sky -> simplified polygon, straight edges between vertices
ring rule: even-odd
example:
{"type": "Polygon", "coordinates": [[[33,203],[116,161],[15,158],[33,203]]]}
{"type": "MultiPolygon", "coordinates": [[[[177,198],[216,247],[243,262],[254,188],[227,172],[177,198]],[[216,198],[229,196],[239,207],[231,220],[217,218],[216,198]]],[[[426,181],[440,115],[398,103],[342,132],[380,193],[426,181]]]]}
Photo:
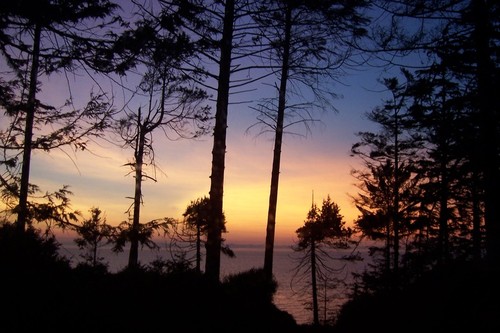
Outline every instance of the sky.
{"type": "MultiPolygon", "coordinates": [[[[386,96],[377,79],[385,75],[380,68],[367,68],[349,72],[330,88],[340,97],[332,102],[338,112],[330,110],[314,115],[322,122],[313,126],[310,134],[305,137],[285,135],[282,148],[277,210],[275,240],[277,244],[290,245],[296,240],[295,231],[302,226],[313,201],[319,206],[328,195],[337,203],[347,225],[352,225],[358,214],[350,198],[359,192],[350,170],[362,167],[358,158],[350,156],[350,147],[358,141],[357,131],[376,131],[376,126],[365,118],[365,113],[382,103],[386,96]]],[[[100,208],[108,224],[116,225],[128,219],[127,211],[131,206],[134,193],[134,179],[125,164],[132,161],[133,150],[118,147],[116,139],[110,136],[90,145],[88,150],[75,152],[65,149],[33,153],[30,181],[40,187],[43,192],[55,191],[65,185],[70,186],[72,209],[80,211],[85,219],[90,217],[90,208],[100,208]]],[[[227,233],[223,235],[227,243],[265,244],[274,136],[258,136],[256,131],[246,132],[256,121],[256,113],[246,104],[234,104],[229,107],[226,148],[223,209],[226,217],[227,233]]],[[[142,223],[165,217],[180,219],[190,202],[209,194],[213,143],[211,134],[195,140],[183,140],[171,141],[160,135],[161,131],[155,134],[154,143],[156,171],[148,169],[149,175],[154,175],[157,181],[143,181],[143,202],[140,219],[142,223]]],[[[78,101],[85,101],[91,89],[96,87],[96,83],[88,80],[81,74],[65,76],[61,73],[44,79],[39,97],[48,105],[62,105],[70,94],[78,108],[78,101]]],[[[111,92],[119,105],[126,98],[119,89],[103,79],[100,84],[105,91],[111,92]]],[[[252,98],[261,98],[259,89],[252,98]]],[[[125,82],[131,86],[135,82],[125,82]]]]}
{"type": "MultiPolygon", "coordinates": [[[[339,112],[327,111],[317,116],[322,122],[313,126],[310,134],[304,138],[285,134],[282,150],[276,222],[276,244],[292,244],[296,239],[295,231],[302,226],[313,201],[319,206],[328,195],[338,205],[346,223],[350,226],[359,213],[353,205],[351,197],[357,193],[356,180],[350,175],[351,169],[362,167],[358,158],[350,157],[350,148],[358,139],[355,133],[360,131],[375,130],[374,124],[365,119],[365,113],[383,102],[384,94],[376,78],[381,74],[376,68],[363,72],[355,72],[341,79],[344,85],[331,86],[341,97],[332,102],[339,112]]],[[[131,206],[134,192],[134,178],[129,174],[130,168],[123,165],[132,160],[132,150],[118,147],[111,142],[99,141],[90,145],[88,151],[55,150],[49,153],[37,152],[32,157],[31,182],[40,186],[43,191],[55,191],[63,185],[70,185],[72,209],[81,211],[84,218],[89,218],[92,206],[102,210],[108,224],[115,225],[128,219],[126,211],[131,206]]],[[[246,105],[235,104],[229,108],[226,148],[223,210],[226,217],[227,232],[223,236],[228,244],[263,244],[265,240],[274,138],[270,136],[258,136],[256,131],[246,131],[255,121],[256,113],[246,105]]],[[[213,142],[211,134],[195,140],[169,141],[157,133],[154,138],[157,183],[149,180],[143,182],[143,205],[141,209],[141,223],[164,217],[182,219],[183,213],[192,200],[205,196],[209,193],[213,142]]],[[[66,95],[68,79],[64,77],[51,77],[42,87],[44,95],[55,103],[66,95]]],[[[88,88],[79,77],[71,78],[72,95],[88,94],[88,88]]],[[[153,170],[149,169],[149,175],[153,175],[153,170]]]]}

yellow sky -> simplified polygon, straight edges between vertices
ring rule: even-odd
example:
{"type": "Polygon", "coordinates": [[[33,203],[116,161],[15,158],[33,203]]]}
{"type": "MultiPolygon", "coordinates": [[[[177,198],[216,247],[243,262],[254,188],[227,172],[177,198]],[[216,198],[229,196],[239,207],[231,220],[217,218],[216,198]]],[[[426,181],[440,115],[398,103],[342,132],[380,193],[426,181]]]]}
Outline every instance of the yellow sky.
{"type": "MultiPolygon", "coordinates": [[[[328,195],[338,204],[348,224],[358,215],[347,194],[355,194],[354,180],[350,175],[351,167],[359,162],[348,155],[351,141],[338,139],[353,132],[346,124],[350,115],[334,114],[325,117],[325,123],[307,138],[285,137],[282,153],[277,213],[276,243],[291,244],[295,238],[295,230],[302,226],[311,204],[313,194],[317,205],[328,195]]],[[[60,151],[54,151],[49,154],[38,153],[34,156],[32,170],[32,181],[46,190],[54,190],[64,184],[70,185],[72,193],[72,208],[82,211],[87,218],[90,207],[99,207],[105,214],[108,223],[115,225],[128,218],[125,212],[131,203],[126,197],[133,197],[134,181],[132,175],[126,176],[130,168],[122,166],[131,160],[132,150],[124,150],[105,142],[91,147],[91,152],[79,152],[73,155],[60,151]]],[[[226,216],[228,233],[224,235],[228,243],[264,243],[267,217],[272,158],[272,142],[269,138],[247,135],[239,128],[234,128],[229,124],[228,132],[224,191],[224,211],[226,216]]],[[[141,209],[141,221],[146,222],[152,219],[164,217],[182,218],[182,214],[190,201],[208,194],[210,185],[212,138],[208,136],[200,140],[169,141],[159,138],[155,144],[156,162],[158,166],[156,173],[157,182],[147,181],[143,183],[144,204],[141,209]]],[[[148,169],[150,176],[153,170],[148,169]]]]}
{"type": "MultiPolygon", "coordinates": [[[[334,87],[343,97],[333,103],[340,113],[327,112],[319,117],[323,123],[312,127],[312,133],[307,137],[285,136],[282,151],[276,227],[276,243],[291,244],[295,239],[295,230],[302,226],[310,207],[313,194],[317,205],[328,195],[338,204],[346,222],[350,225],[358,214],[348,195],[355,195],[357,191],[350,173],[352,167],[359,167],[359,161],[349,156],[350,147],[358,140],[354,133],[370,129],[370,123],[364,119],[364,113],[380,103],[383,96],[374,89],[377,84],[374,74],[355,73],[343,81],[349,81],[350,86],[334,87]]],[[[132,202],[128,197],[134,196],[134,177],[126,175],[130,170],[122,165],[131,161],[133,151],[119,148],[107,141],[90,146],[90,152],[85,151],[74,154],[69,151],[36,152],[33,157],[31,172],[31,182],[40,186],[43,191],[53,191],[64,185],[69,185],[72,192],[72,208],[80,210],[88,219],[90,207],[99,207],[104,213],[109,224],[116,225],[127,219],[126,211],[132,202]]],[[[228,129],[224,192],[224,211],[226,216],[228,233],[224,235],[228,243],[264,243],[267,218],[273,147],[272,137],[255,137],[255,133],[245,134],[245,130],[255,122],[255,113],[247,106],[237,104],[230,107],[228,118],[228,129]]],[[[141,223],[163,217],[182,218],[182,214],[190,201],[208,195],[210,186],[212,139],[210,135],[195,141],[191,140],[168,141],[157,134],[154,143],[157,168],[157,182],[147,181],[143,183],[144,204],[141,209],[141,223]]],[[[67,96],[63,88],[68,83],[65,78],[48,78],[42,87],[46,103],[57,105],[67,96]]],[[[72,95],[84,101],[91,87],[75,76],[72,80],[72,95]]],[[[119,92],[115,91],[116,100],[120,99],[119,92]]]]}

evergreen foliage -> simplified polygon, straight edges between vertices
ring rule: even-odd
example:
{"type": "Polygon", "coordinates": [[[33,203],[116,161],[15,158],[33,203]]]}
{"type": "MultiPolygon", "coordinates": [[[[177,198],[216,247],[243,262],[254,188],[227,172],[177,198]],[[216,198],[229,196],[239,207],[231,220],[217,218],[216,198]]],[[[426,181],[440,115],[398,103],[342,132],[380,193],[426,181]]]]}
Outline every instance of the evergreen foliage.
{"type": "MultiPolygon", "coordinates": [[[[326,289],[334,289],[336,285],[342,283],[340,278],[336,278],[344,271],[345,265],[339,265],[339,267],[332,267],[333,263],[342,261],[342,259],[346,259],[344,255],[339,255],[335,253],[335,249],[346,249],[350,247],[352,232],[351,228],[345,226],[345,222],[337,204],[328,196],[322,203],[321,209],[317,207],[314,203],[308,213],[307,218],[303,226],[296,230],[298,241],[292,249],[301,255],[297,259],[297,264],[294,270],[294,283],[298,284],[306,280],[305,286],[300,292],[310,294],[313,314],[313,322],[314,326],[320,326],[319,313],[319,300],[320,285],[324,284],[328,286],[326,289]],[[309,291],[304,288],[311,288],[309,291]]],[[[328,319],[324,318],[323,323],[326,324],[328,319]]],[[[325,289],[323,293],[328,293],[325,289]]],[[[327,298],[326,294],[322,297],[327,298]]],[[[328,310],[324,309],[325,314],[328,310]]]]}
{"type": "Polygon", "coordinates": [[[500,138],[499,100],[500,8],[496,0],[449,0],[303,1],[189,0],[131,1],[133,21],[119,16],[117,2],[102,0],[7,0],[0,2],[0,105],[2,121],[0,127],[0,182],[3,216],[0,232],[0,277],[3,304],[1,328],[7,331],[156,331],[160,327],[180,326],[183,332],[290,332],[319,329],[319,282],[336,282],[325,288],[325,294],[341,282],[330,264],[344,258],[330,256],[348,248],[355,233],[374,242],[372,263],[357,277],[350,300],[342,309],[331,332],[476,330],[498,332],[500,250],[500,138]],[[391,96],[366,116],[380,127],[380,132],[359,132],[360,141],[352,145],[352,153],[363,161],[363,169],[353,171],[361,192],[352,196],[360,214],[353,230],[347,227],[338,207],[328,196],[320,209],[313,204],[302,227],[297,230],[299,261],[296,277],[310,280],[314,326],[298,327],[290,315],[274,307],[273,296],[278,286],[271,275],[282,134],[290,124],[314,122],[311,111],[315,108],[335,110],[325,97],[336,97],[329,84],[337,80],[338,70],[367,62],[386,68],[401,67],[400,73],[381,80],[391,96]],[[221,234],[226,231],[223,202],[228,106],[244,101],[230,98],[277,74],[277,99],[265,99],[250,107],[258,112],[258,120],[276,135],[264,267],[219,280],[221,253],[232,254],[221,234]],[[184,253],[143,266],[138,261],[138,246],[156,247],[154,233],[170,234],[179,223],[170,217],[140,223],[143,181],[157,179],[145,169],[154,165],[153,132],[160,128],[169,139],[196,138],[213,131],[212,166],[210,196],[195,202],[185,211],[187,226],[196,228],[197,268],[184,253]],[[69,185],[48,194],[30,180],[30,162],[33,151],[49,152],[68,147],[74,152],[90,149],[92,139],[107,138],[110,127],[135,154],[128,164],[135,178],[135,191],[129,211],[131,218],[114,228],[108,226],[97,208],[91,209],[91,218],[80,223],[81,213],[71,208],[69,185]],[[71,95],[60,106],[41,100],[48,78],[69,73],[106,75],[110,79],[140,77],[134,87],[119,86],[141,100],[139,107],[123,105],[117,118],[112,94],[99,86],[79,108],[71,95]],[[76,244],[87,251],[84,264],[71,268],[70,261],[60,255],[53,228],[77,230],[76,244]],[[109,241],[118,252],[131,242],[129,266],[117,274],[110,274],[96,250],[109,241]],[[211,92],[216,92],[214,120],[204,102],[211,92]],[[202,236],[206,251],[205,274],[200,274],[202,236]],[[364,8],[373,15],[371,23],[357,10],[364,8]],[[298,87],[308,88],[306,96],[298,87]]]}

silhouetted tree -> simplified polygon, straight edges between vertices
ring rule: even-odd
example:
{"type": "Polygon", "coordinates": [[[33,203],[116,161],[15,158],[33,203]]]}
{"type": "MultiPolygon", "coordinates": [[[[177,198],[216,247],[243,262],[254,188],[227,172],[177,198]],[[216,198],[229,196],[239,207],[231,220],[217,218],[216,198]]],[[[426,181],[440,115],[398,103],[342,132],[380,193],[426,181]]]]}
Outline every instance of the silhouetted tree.
{"type": "MultiPolygon", "coordinates": [[[[144,167],[149,164],[155,169],[153,142],[153,133],[157,130],[163,130],[169,139],[194,138],[205,134],[209,127],[206,123],[210,120],[208,107],[201,104],[208,97],[204,91],[195,87],[193,83],[196,77],[183,72],[181,65],[192,57],[195,52],[195,48],[188,35],[183,32],[178,25],[167,23],[182,19],[182,13],[176,12],[170,13],[159,9],[140,6],[140,18],[135,24],[135,28],[124,32],[117,40],[113,48],[117,58],[130,57],[127,66],[145,72],[138,87],[138,95],[146,100],[145,110],[139,106],[137,113],[125,112],[126,116],[119,121],[117,128],[125,147],[134,148],[134,160],[126,165],[131,167],[135,180],[133,202],[128,211],[131,216],[130,233],[128,233],[130,243],[129,268],[135,268],[138,263],[139,234],[140,224],[140,208],[142,204],[142,182],[148,178],[156,182],[156,177],[147,173],[144,167]]],[[[122,63],[116,70],[121,71],[126,64],[122,63]]],[[[167,228],[171,222],[167,221],[167,228]]]]}
{"type": "MultiPolygon", "coordinates": [[[[74,194],[69,190],[69,186],[66,185],[54,192],[39,193],[41,189],[36,185],[30,184],[30,194],[33,198],[28,204],[28,217],[31,225],[43,225],[42,230],[46,236],[54,234],[54,229],[59,228],[63,230],[67,228],[72,229],[77,226],[81,213],[80,211],[72,209],[70,196],[74,194]]],[[[8,187],[2,187],[1,191],[3,199],[6,205],[5,215],[8,220],[12,212],[16,212],[15,208],[19,204],[8,187]]]]}
{"type": "Polygon", "coordinates": [[[209,194],[212,215],[209,221],[206,248],[206,255],[205,274],[210,278],[218,281],[220,276],[220,255],[222,243],[223,207],[224,173],[225,167],[226,137],[230,87],[231,75],[231,65],[233,50],[233,43],[235,24],[237,18],[235,17],[237,0],[228,0],[223,4],[219,4],[222,15],[219,22],[213,22],[214,26],[221,24],[222,29],[217,32],[220,37],[219,48],[219,57],[216,61],[218,66],[216,108],[214,133],[213,138],[212,161],[210,180],[211,181],[209,194]]]}
{"type": "Polygon", "coordinates": [[[487,259],[496,268],[500,267],[500,198],[498,191],[500,184],[499,129],[500,122],[499,113],[500,103],[495,89],[499,84],[499,67],[498,54],[500,42],[499,32],[500,16],[500,6],[496,1],[475,0],[470,3],[469,11],[465,11],[463,17],[473,28],[471,38],[476,57],[475,62],[476,66],[475,77],[477,84],[477,91],[480,135],[478,146],[482,147],[480,157],[482,169],[484,176],[484,211],[486,230],[486,237],[487,259]]]}
{"type": "Polygon", "coordinates": [[[208,220],[211,216],[210,210],[210,202],[208,197],[204,197],[201,199],[197,199],[196,201],[192,201],[183,214],[186,228],[182,230],[181,235],[193,236],[189,231],[194,229],[194,239],[196,252],[195,259],[196,263],[195,267],[197,272],[200,273],[201,271],[201,255],[202,235],[205,235],[207,231],[208,220]]]}
{"type": "Polygon", "coordinates": [[[348,2],[328,1],[313,2],[309,1],[263,1],[256,6],[260,9],[255,11],[254,19],[259,25],[259,34],[254,38],[265,49],[261,56],[265,66],[271,70],[279,82],[275,84],[277,103],[274,98],[264,99],[257,107],[259,124],[265,127],[263,132],[271,130],[274,136],[274,146],[266,234],[266,245],[264,263],[264,270],[270,280],[272,276],[274,241],[282,144],[285,129],[298,123],[303,123],[309,131],[309,123],[316,121],[311,114],[314,109],[336,109],[331,106],[331,99],[336,96],[332,88],[326,86],[331,84],[349,64],[353,41],[364,34],[363,26],[368,21],[360,14],[360,10],[368,5],[365,0],[348,2]]]}
{"type": "MultiPolygon", "coordinates": [[[[360,181],[359,188],[363,191],[353,200],[362,214],[357,224],[363,230],[370,227],[369,223],[375,222],[374,227],[378,232],[383,225],[385,236],[385,261],[384,266],[387,277],[392,276],[394,286],[398,285],[400,260],[400,238],[411,229],[416,216],[420,201],[419,186],[420,178],[417,173],[416,162],[421,144],[421,138],[417,135],[413,136],[408,132],[409,120],[407,109],[411,99],[408,93],[408,82],[401,84],[395,77],[384,81],[385,85],[392,94],[392,99],[387,100],[383,107],[377,108],[368,114],[368,118],[381,126],[380,133],[364,132],[358,133],[362,140],[352,146],[352,153],[363,160],[368,171],[353,170],[353,176],[360,181]]],[[[408,81],[413,80],[413,76],[407,71],[402,71],[408,81]]],[[[368,235],[380,235],[369,230],[368,235]]]]}
{"type": "MultiPolygon", "coordinates": [[[[419,71],[409,91],[414,101],[409,110],[409,114],[412,118],[412,130],[418,133],[424,142],[424,153],[419,163],[421,176],[426,178],[426,183],[422,186],[423,194],[420,216],[420,224],[425,221],[422,231],[426,234],[425,247],[428,254],[434,247],[436,252],[432,259],[439,264],[446,264],[452,257],[456,258],[473,249],[477,259],[480,259],[480,229],[481,211],[479,207],[480,185],[478,179],[479,168],[478,167],[477,148],[470,146],[477,138],[477,123],[474,119],[474,110],[471,103],[469,85],[451,72],[444,62],[437,62],[426,70],[419,71]],[[465,240],[471,236],[475,239],[465,250],[463,246],[470,242],[465,240]],[[437,238],[433,237],[435,228],[437,228],[437,238]]],[[[417,245],[422,248],[423,244],[417,245]]]]}
{"type": "MultiPolygon", "coordinates": [[[[499,183],[498,130],[498,100],[491,89],[498,83],[498,18],[499,7],[496,2],[479,0],[443,1],[382,1],[378,3],[392,23],[376,28],[380,49],[390,50],[391,62],[400,56],[418,54],[423,55],[420,66],[426,68],[419,78],[422,82],[417,89],[427,91],[426,97],[420,95],[422,106],[415,106],[416,111],[428,110],[424,117],[417,119],[420,130],[434,135],[429,143],[436,146],[425,163],[434,162],[427,171],[431,184],[426,188],[427,214],[431,217],[432,202],[441,210],[436,214],[441,226],[437,243],[441,255],[437,260],[444,261],[443,256],[459,255],[466,258],[468,238],[472,234],[475,257],[480,258],[481,238],[483,226],[485,230],[486,254],[491,264],[497,265],[500,261],[500,221],[498,210],[498,196],[494,195],[499,183]],[[437,136],[438,131],[444,132],[448,125],[447,135],[437,136]],[[434,107],[430,112],[429,96],[434,107]],[[455,237],[454,243],[450,243],[449,237],[455,237]],[[433,201],[436,196],[440,198],[439,202],[433,201]]],[[[409,61],[416,59],[410,56],[409,61]]]]}
{"type": "MultiPolygon", "coordinates": [[[[216,91],[216,115],[214,131],[214,143],[212,151],[212,166],[210,196],[214,216],[208,227],[206,274],[218,280],[220,270],[221,231],[219,229],[223,208],[223,186],[225,163],[227,117],[230,93],[243,93],[242,88],[275,73],[281,73],[283,54],[283,44],[280,40],[283,29],[283,21],[279,18],[287,6],[294,7],[291,3],[273,3],[265,1],[254,2],[243,0],[225,2],[192,0],[193,15],[197,19],[190,21],[186,28],[192,36],[198,36],[205,48],[200,49],[200,57],[209,70],[202,69],[209,79],[199,83],[216,91]],[[269,57],[277,60],[265,64],[261,59],[269,57]],[[260,20],[259,25],[254,24],[260,20]]],[[[326,100],[323,95],[329,95],[320,86],[318,77],[332,75],[331,71],[346,60],[347,50],[338,51],[340,46],[347,48],[355,35],[363,32],[359,28],[363,21],[355,9],[364,5],[364,0],[349,5],[333,6],[329,2],[318,4],[317,9],[312,5],[297,3],[296,20],[301,16],[301,8],[307,11],[300,20],[307,21],[310,17],[308,28],[295,24],[297,32],[302,31],[303,35],[293,32],[292,40],[293,58],[285,67],[291,68],[297,82],[303,83],[304,87],[311,88],[317,100],[311,104],[326,100]],[[321,29],[314,38],[304,31],[315,31],[315,27],[321,29]],[[331,48],[325,46],[327,38],[337,43],[331,48]]],[[[298,110],[306,105],[298,101],[295,105],[286,105],[296,114],[301,114],[298,110]]],[[[267,253],[267,267],[272,262],[269,250],[272,252],[272,245],[267,253]]],[[[277,93],[283,97],[288,92],[284,85],[282,91],[277,93]]],[[[191,64],[193,72],[199,72],[200,68],[195,64],[191,64]]],[[[287,73],[281,80],[285,82],[291,78],[287,73]]],[[[180,5],[175,1],[164,1],[174,6],[180,5]]],[[[311,119],[305,111],[301,116],[305,119],[311,119]]],[[[275,173],[279,171],[279,163],[275,163],[275,173]]],[[[273,238],[270,227],[269,240],[273,238]]],[[[242,103],[246,101],[234,101],[231,103],[242,103]]],[[[285,107],[283,98],[281,108],[285,107]]],[[[270,212],[274,209],[271,203],[270,212]]],[[[270,201],[275,196],[271,194],[270,201]]]]}
{"type": "Polygon", "coordinates": [[[434,1],[397,1],[385,0],[377,2],[378,8],[383,10],[381,17],[388,18],[374,29],[378,50],[384,51],[379,54],[390,55],[384,59],[392,63],[402,57],[411,62],[414,54],[422,55],[420,67],[428,67],[433,64],[436,57],[442,59],[445,66],[465,84],[472,88],[469,97],[477,116],[475,122],[479,135],[473,137],[476,146],[482,147],[477,157],[479,161],[478,179],[482,182],[480,191],[485,193],[480,205],[484,205],[487,257],[491,264],[496,265],[500,262],[500,226],[499,199],[496,193],[500,184],[498,136],[499,119],[498,114],[499,103],[493,88],[498,85],[498,49],[500,44],[498,35],[499,17],[499,6],[496,1],[474,0],[452,1],[448,0],[434,1]]]}
{"type": "MultiPolygon", "coordinates": [[[[200,273],[201,271],[202,245],[206,246],[206,241],[207,229],[211,215],[210,208],[210,198],[205,196],[190,203],[183,214],[184,217],[183,226],[179,234],[182,242],[193,243],[194,241],[195,249],[195,266],[196,272],[200,273]]],[[[234,253],[228,246],[224,245],[224,239],[222,239],[221,249],[222,253],[227,255],[232,258],[236,256],[234,253]]],[[[224,224],[221,228],[223,233],[227,232],[225,225],[226,222],[224,217],[224,224]]]]}
{"type": "Polygon", "coordinates": [[[319,325],[319,314],[318,293],[319,287],[318,282],[334,280],[331,275],[342,273],[345,265],[339,268],[333,268],[330,261],[336,260],[340,260],[342,256],[334,257],[331,250],[334,249],[347,249],[350,245],[350,238],[352,234],[351,228],[345,226],[345,222],[340,212],[340,208],[328,196],[324,201],[320,210],[314,203],[308,213],[303,226],[296,230],[298,240],[292,250],[302,253],[294,272],[294,279],[302,280],[306,279],[311,282],[306,284],[311,287],[313,319],[314,325],[319,325]]]}
{"type": "Polygon", "coordinates": [[[73,109],[71,96],[65,106],[58,108],[46,104],[39,100],[41,85],[39,79],[60,71],[74,70],[78,62],[83,63],[82,59],[90,56],[91,52],[101,44],[102,30],[109,23],[108,19],[117,6],[107,0],[79,1],[68,0],[62,1],[33,1],[29,0],[17,1],[5,0],[0,6],[0,49],[6,65],[11,69],[9,82],[2,81],[0,105],[10,119],[8,127],[3,128],[0,135],[5,158],[3,164],[7,169],[7,175],[2,175],[2,183],[19,202],[15,210],[19,230],[24,231],[27,223],[30,223],[28,198],[31,192],[29,179],[32,149],[39,149],[47,151],[65,145],[73,145],[75,149],[86,149],[86,136],[99,135],[106,126],[110,110],[103,93],[91,94],[89,103],[81,110],[73,109]],[[20,163],[20,177],[17,174],[20,163]],[[15,175],[8,175],[12,170],[15,175]]]}
{"type": "MultiPolygon", "coordinates": [[[[207,232],[205,274],[212,279],[218,281],[220,277],[220,259],[222,243],[223,197],[228,111],[230,103],[244,103],[245,101],[230,101],[230,97],[237,93],[243,95],[245,87],[261,77],[251,77],[257,67],[250,59],[260,52],[253,42],[255,27],[251,20],[252,5],[256,2],[245,0],[210,1],[202,0],[179,1],[188,5],[192,10],[192,21],[184,23],[184,27],[194,39],[198,38],[200,46],[198,55],[201,62],[186,64],[186,69],[196,73],[203,72],[208,78],[198,83],[214,92],[215,111],[215,123],[213,135],[212,161],[211,168],[209,197],[210,197],[212,217],[209,221],[207,232]]],[[[164,1],[176,5],[178,1],[164,1]]]]}
{"type": "Polygon", "coordinates": [[[94,268],[101,266],[107,268],[107,263],[104,262],[104,257],[98,255],[99,249],[107,244],[111,243],[114,231],[113,227],[106,223],[106,218],[102,216],[102,212],[98,207],[94,207],[89,210],[91,214],[90,218],[85,220],[77,227],[75,229],[79,237],[75,238],[74,240],[80,250],[84,251],[84,253],[80,255],[84,260],[85,264],[89,265],[94,268]]]}

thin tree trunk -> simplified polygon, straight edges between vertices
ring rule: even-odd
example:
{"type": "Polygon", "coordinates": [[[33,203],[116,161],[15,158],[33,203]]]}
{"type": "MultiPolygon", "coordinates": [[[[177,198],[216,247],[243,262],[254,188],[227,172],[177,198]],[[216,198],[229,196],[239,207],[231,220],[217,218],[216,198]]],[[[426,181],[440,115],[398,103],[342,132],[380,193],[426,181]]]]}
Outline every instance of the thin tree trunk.
{"type": "Polygon", "coordinates": [[[161,124],[165,114],[166,82],[163,76],[162,81],[160,112],[156,122],[151,123],[151,119],[156,118],[151,116],[152,107],[150,104],[147,116],[144,121],[140,107],[138,108],[137,123],[137,129],[138,131],[134,156],[135,162],[135,185],[133,209],[133,215],[132,226],[130,232],[130,247],[128,267],[134,269],[138,267],[139,261],[139,243],[140,221],[140,212],[142,201],[142,188],[144,159],[144,154],[147,134],[152,132],[161,124]]]}
{"type": "Polygon", "coordinates": [[[482,259],[481,250],[482,241],[481,224],[481,213],[480,202],[477,185],[479,182],[476,171],[473,172],[472,193],[472,218],[473,228],[472,232],[473,244],[473,250],[474,259],[477,263],[482,259]]]}
{"type": "MultiPolygon", "coordinates": [[[[449,146],[447,138],[440,138],[438,144],[441,151],[439,175],[441,175],[439,195],[440,208],[439,213],[438,249],[438,264],[446,264],[449,258],[449,230],[448,225],[449,215],[448,211],[449,189],[450,185],[448,168],[447,164],[449,160],[449,146]]],[[[440,124],[447,119],[448,110],[445,106],[447,103],[445,94],[441,94],[441,104],[443,108],[441,111],[442,114],[439,121],[440,124]]],[[[444,70],[441,74],[441,79],[446,83],[446,75],[444,70]]]]}
{"type": "Polygon", "coordinates": [[[288,76],[290,47],[291,29],[291,6],[287,6],[285,26],[285,37],[283,47],[283,58],[279,94],[278,109],[276,123],[275,137],[273,159],[271,180],[269,202],[265,249],[264,267],[265,275],[268,280],[272,280],[273,274],[273,258],[275,234],[276,215],[279,181],[281,151],[283,134],[285,107],[286,109],[286,95],[288,76]]]}
{"type": "Polygon", "coordinates": [[[201,229],[199,221],[197,224],[196,230],[196,271],[197,273],[201,273],[201,229]]]}
{"type": "Polygon", "coordinates": [[[39,66],[40,45],[41,33],[41,28],[40,24],[36,24],[34,32],[33,49],[28,96],[28,100],[26,112],[26,118],[22,165],[20,190],[19,197],[19,205],[18,209],[17,226],[18,231],[23,233],[25,231],[26,227],[28,212],[28,199],[29,189],[30,169],[34,120],[36,105],[36,100],[37,82],[39,66]]]}
{"type": "Polygon", "coordinates": [[[318,301],[317,287],[316,264],[315,242],[311,240],[311,278],[312,290],[313,312],[313,322],[315,326],[319,326],[319,314],[318,301]]]}
{"type": "Polygon", "coordinates": [[[439,221],[438,248],[438,263],[442,264],[446,264],[448,257],[448,233],[449,235],[448,226],[448,198],[449,194],[448,187],[449,186],[445,162],[441,160],[441,164],[440,201],[439,221]]]}
{"type": "Polygon", "coordinates": [[[327,320],[328,310],[327,312],[328,306],[328,280],[326,277],[324,280],[324,289],[323,306],[324,306],[323,313],[323,325],[327,326],[327,320]]]}
{"type": "Polygon", "coordinates": [[[139,108],[138,121],[138,137],[135,155],[135,186],[132,227],[130,233],[130,247],[128,268],[133,269],[138,268],[139,231],[140,223],[140,211],[142,199],[142,192],[143,160],[145,140],[145,126],[141,124],[141,113],[139,108]]]}
{"type": "Polygon", "coordinates": [[[394,148],[395,152],[394,157],[394,197],[393,220],[393,231],[394,235],[393,252],[393,275],[394,287],[397,287],[399,283],[399,239],[400,235],[399,226],[400,223],[399,218],[400,187],[399,164],[400,159],[399,152],[399,138],[398,134],[399,126],[397,108],[394,115],[395,123],[395,139],[394,148]]]}
{"type": "Polygon", "coordinates": [[[391,244],[392,246],[391,239],[391,226],[392,218],[388,218],[386,225],[386,231],[385,229],[386,237],[386,242],[384,250],[385,263],[385,274],[388,279],[390,277],[391,269],[391,244]]]}
{"type": "Polygon", "coordinates": [[[220,271],[220,261],[222,236],[223,216],[223,196],[226,142],[227,120],[229,97],[232,45],[234,17],[234,0],[226,0],[223,33],[221,44],[221,53],[218,84],[213,148],[212,153],[212,163],[210,195],[210,202],[212,215],[208,222],[205,271],[207,277],[215,281],[219,281],[220,271]]]}
{"type": "Polygon", "coordinates": [[[500,267],[500,219],[498,208],[500,205],[500,197],[497,192],[500,187],[500,181],[498,151],[498,116],[494,107],[495,104],[493,96],[495,86],[493,82],[492,76],[495,72],[492,60],[492,52],[490,47],[490,43],[492,34],[491,20],[488,15],[488,10],[486,0],[475,0],[473,3],[476,21],[475,34],[474,36],[476,45],[478,64],[477,62],[477,72],[478,94],[480,122],[480,144],[482,156],[482,164],[484,175],[484,192],[487,259],[493,267],[500,267]]]}
{"type": "Polygon", "coordinates": [[[98,246],[98,242],[94,242],[93,245],[93,259],[92,266],[95,267],[97,266],[97,254],[98,246]]]}

